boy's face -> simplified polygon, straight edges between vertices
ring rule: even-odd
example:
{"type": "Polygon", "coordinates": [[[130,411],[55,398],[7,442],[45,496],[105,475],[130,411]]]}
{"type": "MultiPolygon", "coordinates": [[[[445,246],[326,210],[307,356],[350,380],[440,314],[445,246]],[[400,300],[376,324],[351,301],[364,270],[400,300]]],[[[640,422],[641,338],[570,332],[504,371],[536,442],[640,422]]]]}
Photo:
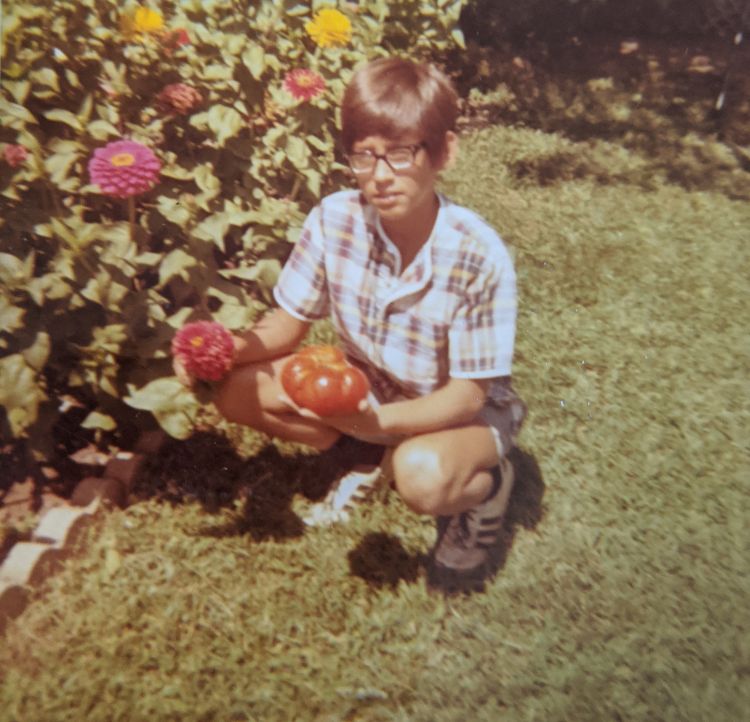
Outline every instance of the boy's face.
{"type": "Polygon", "coordinates": [[[409,168],[393,170],[383,157],[377,159],[372,171],[354,174],[359,186],[367,201],[375,207],[385,225],[402,222],[434,208],[435,183],[438,174],[452,158],[452,149],[453,140],[449,139],[448,150],[438,164],[433,164],[425,148],[420,146],[421,138],[408,136],[395,140],[374,134],[356,142],[352,148],[352,153],[368,152],[378,156],[383,156],[392,149],[419,146],[413,153],[413,162],[409,168]]]}

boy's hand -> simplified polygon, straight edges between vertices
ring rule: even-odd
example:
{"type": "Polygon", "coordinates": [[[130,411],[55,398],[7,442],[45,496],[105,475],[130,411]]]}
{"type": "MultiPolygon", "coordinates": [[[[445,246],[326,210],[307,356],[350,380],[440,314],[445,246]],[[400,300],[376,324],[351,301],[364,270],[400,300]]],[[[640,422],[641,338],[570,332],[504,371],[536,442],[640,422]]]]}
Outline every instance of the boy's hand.
{"type": "MultiPolygon", "coordinates": [[[[174,373],[182,385],[188,388],[192,388],[196,385],[197,378],[187,370],[185,361],[180,354],[173,355],[172,364],[174,373]]],[[[232,368],[236,363],[238,354],[247,344],[243,339],[233,334],[234,351],[232,361],[232,368]]]]}
{"type": "Polygon", "coordinates": [[[287,394],[281,393],[278,398],[280,402],[301,416],[318,421],[343,433],[350,434],[356,433],[365,434],[375,434],[384,432],[379,423],[377,412],[370,404],[367,398],[361,400],[358,407],[358,412],[353,414],[322,417],[309,409],[298,406],[287,394]]]}
{"type": "Polygon", "coordinates": [[[173,371],[181,384],[188,388],[192,388],[195,384],[196,378],[187,371],[184,363],[181,357],[175,356],[172,361],[173,371]]]}

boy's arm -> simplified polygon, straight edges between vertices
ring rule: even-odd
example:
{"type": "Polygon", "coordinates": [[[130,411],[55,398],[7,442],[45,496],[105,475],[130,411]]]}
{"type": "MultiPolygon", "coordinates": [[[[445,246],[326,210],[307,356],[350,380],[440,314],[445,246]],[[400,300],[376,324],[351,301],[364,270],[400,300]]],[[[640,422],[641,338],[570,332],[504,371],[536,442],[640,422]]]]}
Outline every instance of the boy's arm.
{"type": "MultiPolygon", "coordinates": [[[[297,319],[281,308],[277,308],[267,314],[243,334],[234,336],[235,353],[233,362],[234,366],[275,358],[292,352],[304,337],[311,323],[297,319]]],[[[179,356],[175,356],[172,361],[174,373],[182,384],[192,388],[196,379],[186,370],[184,361],[179,356]]]]}
{"type": "Polygon", "coordinates": [[[430,432],[461,425],[472,421],[484,405],[490,380],[480,379],[452,378],[447,383],[437,390],[423,397],[384,404],[374,411],[380,428],[384,433],[411,435],[430,432]]]}
{"type": "Polygon", "coordinates": [[[306,335],[311,323],[294,317],[282,308],[276,308],[267,314],[249,329],[238,337],[236,345],[235,365],[251,363],[279,357],[293,351],[306,335]]]}

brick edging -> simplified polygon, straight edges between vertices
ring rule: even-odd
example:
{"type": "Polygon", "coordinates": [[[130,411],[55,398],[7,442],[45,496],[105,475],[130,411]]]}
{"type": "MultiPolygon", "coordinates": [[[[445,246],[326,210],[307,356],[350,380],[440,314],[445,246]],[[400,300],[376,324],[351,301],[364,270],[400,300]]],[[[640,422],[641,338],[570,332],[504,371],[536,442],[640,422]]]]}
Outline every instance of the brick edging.
{"type": "Polygon", "coordinates": [[[133,451],[119,451],[107,464],[101,477],[88,476],[77,484],[69,501],[63,505],[49,509],[39,520],[30,541],[16,542],[0,566],[0,634],[5,631],[8,621],[20,615],[29,603],[32,588],[38,586],[59,568],[63,561],[73,555],[85,530],[101,517],[107,508],[126,508],[128,496],[141,472],[148,455],[159,451],[168,438],[163,431],[142,433],[133,451]]]}

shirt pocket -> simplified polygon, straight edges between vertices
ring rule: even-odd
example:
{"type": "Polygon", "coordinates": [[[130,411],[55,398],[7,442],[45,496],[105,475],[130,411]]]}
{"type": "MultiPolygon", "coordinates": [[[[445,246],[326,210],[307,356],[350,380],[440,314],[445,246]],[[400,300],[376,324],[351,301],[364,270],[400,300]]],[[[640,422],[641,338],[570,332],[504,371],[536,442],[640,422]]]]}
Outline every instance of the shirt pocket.
{"type": "Polygon", "coordinates": [[[448,323],[429,315],[412,313],[404,314],[395,312],[390,314],[387,325],[389,330],[383,349],[383,359],[390,372],[410,388],[421,394],[428,393],[447,381],[449,364],[448,355],[448,323]]]}

